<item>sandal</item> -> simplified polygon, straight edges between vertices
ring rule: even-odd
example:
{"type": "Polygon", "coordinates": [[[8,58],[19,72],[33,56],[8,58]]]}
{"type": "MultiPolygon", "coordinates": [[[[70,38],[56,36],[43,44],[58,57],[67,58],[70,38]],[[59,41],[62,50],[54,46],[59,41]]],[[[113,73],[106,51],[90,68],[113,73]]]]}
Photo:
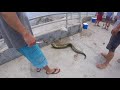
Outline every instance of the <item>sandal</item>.
{"type": "Polygon", "coordinates": [[[108,31],[107,27],[106,30],[108,31]]]}
{"type": "Polygon", "coordinates": [[[46,72],[46,74],[58,74],[60,72],[60,69],[54,69],[54,71],[51,73],[46,72]],[[58,70],[58,71],[57,70],[58,70]],[[57,71],[57,72],[56,72],[57,71]]]}
{"type": "Polygon", "coordinates": [[[100,25],[96,25],[99,27],[100,27],[100,25]]]}
{"type": "Polygon", "coordinates": [[[117,62],[120,63],[120,59],[118,59],[117,62]]]}
{"type": "Polygon", "coordinates": [[[105,29],[106,29],[106,27],[102,28],[105,29]]]}
{"type": "Polygon", "coordinates": [[[39,72],[42,70],[39,68],[37,68],[36,71],[39,72]]]}

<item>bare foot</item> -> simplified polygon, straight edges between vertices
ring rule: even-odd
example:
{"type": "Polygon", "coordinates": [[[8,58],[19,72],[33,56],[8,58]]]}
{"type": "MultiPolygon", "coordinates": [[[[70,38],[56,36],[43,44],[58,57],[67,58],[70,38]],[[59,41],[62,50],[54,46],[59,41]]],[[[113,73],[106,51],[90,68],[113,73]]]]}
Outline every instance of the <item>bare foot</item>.
{"type": "Polygon", "coordinates": [[[107,58],[107,54],[103,53],[100,54],[106,59],[107,58]]]}
{"type": "Polygon", "coordinates": [[[120,59],[118,59],[117,62],[120,63],[120,59]]]}
{"type": "Polygon", "coordinates": [[[46,71],[46,74],[57,74],[61,71],[60,70],[59,68],[55,68],[53,69],[49,70],[51,71],[46,71]]]}
{"type": "Polygon", "coordinates": [[[104,69],[109,65],[104,63],[102,64],[97,64],[96,67],[100,69],[104,69]]]}

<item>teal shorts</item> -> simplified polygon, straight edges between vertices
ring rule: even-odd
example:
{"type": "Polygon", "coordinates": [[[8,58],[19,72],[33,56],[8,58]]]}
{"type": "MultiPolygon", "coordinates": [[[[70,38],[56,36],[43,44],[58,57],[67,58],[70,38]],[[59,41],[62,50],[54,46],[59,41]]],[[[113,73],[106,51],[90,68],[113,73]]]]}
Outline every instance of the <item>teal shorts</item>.
{"type": "Polygon", "coordinates": [[[48,63],[47,60],[41,50],[39,46],[40,45],[35,44],[37,45],[33,45],[32,47],[25,46],[21,48],[17,49],[18,51],[19,52],[27,58],[32,64],[34,66],[37,68],[41,68],[45,67],[48,63]]]}

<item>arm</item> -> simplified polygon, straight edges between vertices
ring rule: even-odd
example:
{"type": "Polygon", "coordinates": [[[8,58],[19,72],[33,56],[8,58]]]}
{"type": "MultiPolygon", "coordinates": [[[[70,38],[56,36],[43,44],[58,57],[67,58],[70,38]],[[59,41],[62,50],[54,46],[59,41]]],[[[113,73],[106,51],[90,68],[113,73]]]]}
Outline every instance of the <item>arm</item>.
{"type": "Polygon", "coordinates": [[[120,30],[120,24],[119,24],[111,31],[112,35],[116,35],[120,30]]]}
{"type": "Polygon", "coordinates": [[[14,30],[21,34],[23,37],[26,43],[30,46],[33,46],[31,45],[35,44],[35,38],[31,35],[20,21],[17,15],[16,16],[16,12],[0,12],[0,14],[4,19],[9,26],[13,28],[13,30],[14,30]]]}
{"type": "Polygon", "coordinates": [[[120,30],[120,24],[118,24],[116,28],[119,32],[120,30]]]}
{"type": "Polygon", "coordinates": [[[2,12],[0,13],[1,15],[7,23],[7,24],[13,28],[14,30],[18,32],[22,35],[26,34],[27,33],[28,33],[26,29],[20,21],[16,14],[16,12],[2,12]]]}

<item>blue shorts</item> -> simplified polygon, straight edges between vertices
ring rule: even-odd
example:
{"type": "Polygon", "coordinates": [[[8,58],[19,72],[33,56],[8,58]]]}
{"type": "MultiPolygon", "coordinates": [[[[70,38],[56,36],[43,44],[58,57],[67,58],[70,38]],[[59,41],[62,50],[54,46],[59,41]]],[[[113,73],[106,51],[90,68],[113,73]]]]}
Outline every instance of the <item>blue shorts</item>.
{"type": "Polygon", "coordinates": [[[45,67],[48,63],[47,64],[47,60],[41,50],[39,46],[40,45],[35,44],[37,45],[33,45],[32,47],[25,46],[21,48],[17,49],[18,51],[19,52],[27,58],[33,65],[34,66],[37,68],[41,68],[45,67]]]}
{"type": "Polygon", "coordinates": [[[107,15],[105,20],[108,21],[113,21],[111,20],[113,19],[108,16],[107,15]]]}

